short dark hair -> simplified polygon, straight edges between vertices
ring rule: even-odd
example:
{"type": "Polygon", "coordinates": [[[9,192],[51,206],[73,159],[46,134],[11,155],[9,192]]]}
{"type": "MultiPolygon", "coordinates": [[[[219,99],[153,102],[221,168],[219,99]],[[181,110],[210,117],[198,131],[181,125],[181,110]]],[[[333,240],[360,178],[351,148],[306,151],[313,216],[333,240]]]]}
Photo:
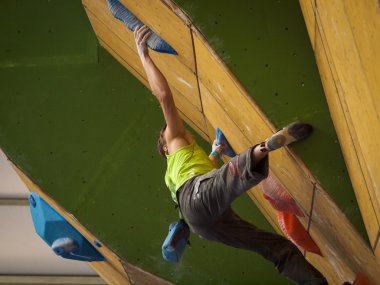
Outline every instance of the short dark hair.
{"type": "Polygon", "coordinates": [[[157,148],[158,152],[163,159],[167,160],[165,149],[164,151],[164,146],[166,143],[166,141],[164,137],[164,133],[167,127],[167,124],[165,124],[163,128],[160,130],[159,137],[157,143],[157,148]]]}

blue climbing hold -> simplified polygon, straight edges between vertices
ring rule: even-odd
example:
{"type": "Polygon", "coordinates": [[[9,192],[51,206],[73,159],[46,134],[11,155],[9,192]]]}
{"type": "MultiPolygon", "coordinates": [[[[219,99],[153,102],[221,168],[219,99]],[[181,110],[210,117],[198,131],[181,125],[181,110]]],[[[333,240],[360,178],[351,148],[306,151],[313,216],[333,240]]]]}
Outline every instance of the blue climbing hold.
{"type": "MultiPolygon", "coordinates": [[[[129,30],[133,31],[138,26],[143,26],[144,24],[136,17],[125,7],[117,0],[107,0],[108,5],[111,12],[113,16],[121,21],[126,25],[129,30]]],[[[153,30],[151,35],[147,41],[147,45],[152,49],[158,52],[172,54],[177,55],[177,52],[166,42],[155,33],[154,34],[153,30]]]]}
{"type": "Polygon", "coordinates": [[[217,128],[216,131],[216,144],[219,145],[221,144],[225,146],[226,147],[222,152],[222,154],[224,154],[230,157],[232,157],[236,156],[236,155],[235,151],[234,151],[226,138],[220,128],[217,128]]]}
{"type": "Polygon", "coordinates": [[[30,209],[36,232],[52,249],[56,254],[64,258],[90,262],[93,261],[105,261],[104,257],[97,251],[93,245],[89,242],[71,225],[36,193],[32,192],[29,198],[30,204],[30,209]]]}
{"type": "Polygon", "coordinates": [[[169,262],[174,263],[178,263],[184,251],[189,239],[190,233],[189,226],[182,220],[171,223],[169,227],[169,232],[162,246],[162,254],[164,259],[169,262]]]}

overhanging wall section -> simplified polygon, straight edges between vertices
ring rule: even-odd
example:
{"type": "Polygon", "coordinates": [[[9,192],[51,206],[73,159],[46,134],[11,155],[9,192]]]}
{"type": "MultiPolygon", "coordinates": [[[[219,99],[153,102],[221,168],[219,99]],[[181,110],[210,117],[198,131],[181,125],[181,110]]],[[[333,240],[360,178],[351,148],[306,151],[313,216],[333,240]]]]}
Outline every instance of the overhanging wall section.
{"type": "MultiPolygon", "coordinates": [[[[185,120],[210,141],[214,138],[215,127],[221,127],[237,151],[242,151],[251,145],[262,141],[274,132],[273,126],[248,95],[246,91],[208,44],[204,38],[178,8],[166,1],[142,0],[144,1],[122,0],[123,4],[142,21],[150,27],[178,51],[178,56],[167,55],[151,52],[152,57],[167,78],[179,110],[185,120]]],[[[321,258],[311,254],[306,255],[327,277],[331,283],[338,284],[348,280],[352,281],[357,272],[361,271],[374,280],[380,274],[378,265],[372,255],[370,250],[342,212],[325,192],[304,164],[287,148],[271,154],[271,172],[295,199],[307,216],[302,222],[320,247],[325,257],[321,258]]],[[[104,0],[83,0],[86,10],[101,44],[143,83],[147,86],[147,80],[137,54],[132,33],[119,21],[113,18],[104,0]]],[[[275,212],[263,198],[259,190],[255,189],[248,193],[273,226],[279,231],[275,212]]]]}

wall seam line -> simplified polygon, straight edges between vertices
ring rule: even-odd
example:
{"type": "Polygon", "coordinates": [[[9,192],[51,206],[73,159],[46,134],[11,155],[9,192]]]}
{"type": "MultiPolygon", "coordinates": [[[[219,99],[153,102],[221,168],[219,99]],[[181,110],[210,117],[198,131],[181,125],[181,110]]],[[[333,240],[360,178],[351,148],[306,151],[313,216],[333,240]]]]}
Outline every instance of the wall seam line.
{"type": "Polygon", "coordinates": [[[201,113],[202,113],[205,126],[206,130],[205,128],[206,133],[209,138],[211,144],[211,137],[209,133],[208,126],[206,119],[206,116],[204,112],[202,97],[202,93],[200,87],[200,81],[198,73],[198,65],[197,61],[196,50],[194,40],[193,30],[194,26],[191,24],[190,23],[189,30],[191,37],[193,53],[194,59],[195,73],[197,84],[198,93],[198,97],[200,101],[201,113]]]}

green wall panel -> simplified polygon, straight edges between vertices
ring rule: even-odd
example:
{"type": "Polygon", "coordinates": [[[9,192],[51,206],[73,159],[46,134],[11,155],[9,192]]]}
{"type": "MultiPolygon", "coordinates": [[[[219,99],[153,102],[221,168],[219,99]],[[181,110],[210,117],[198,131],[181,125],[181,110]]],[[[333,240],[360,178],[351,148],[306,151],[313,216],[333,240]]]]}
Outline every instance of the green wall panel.
{"type": "Polygon", "coordinates": [[[0,0],[0,33],[1,37],[0,56],[0,67],[35,66],[58,64],[73,64],[93,62],[97,62],[97,48],[94,42],[95,35],[89,32],[91,26],[84,12],[80,1],[72,0],[49,1],[47,0],[16,1],[0,0]]]}

